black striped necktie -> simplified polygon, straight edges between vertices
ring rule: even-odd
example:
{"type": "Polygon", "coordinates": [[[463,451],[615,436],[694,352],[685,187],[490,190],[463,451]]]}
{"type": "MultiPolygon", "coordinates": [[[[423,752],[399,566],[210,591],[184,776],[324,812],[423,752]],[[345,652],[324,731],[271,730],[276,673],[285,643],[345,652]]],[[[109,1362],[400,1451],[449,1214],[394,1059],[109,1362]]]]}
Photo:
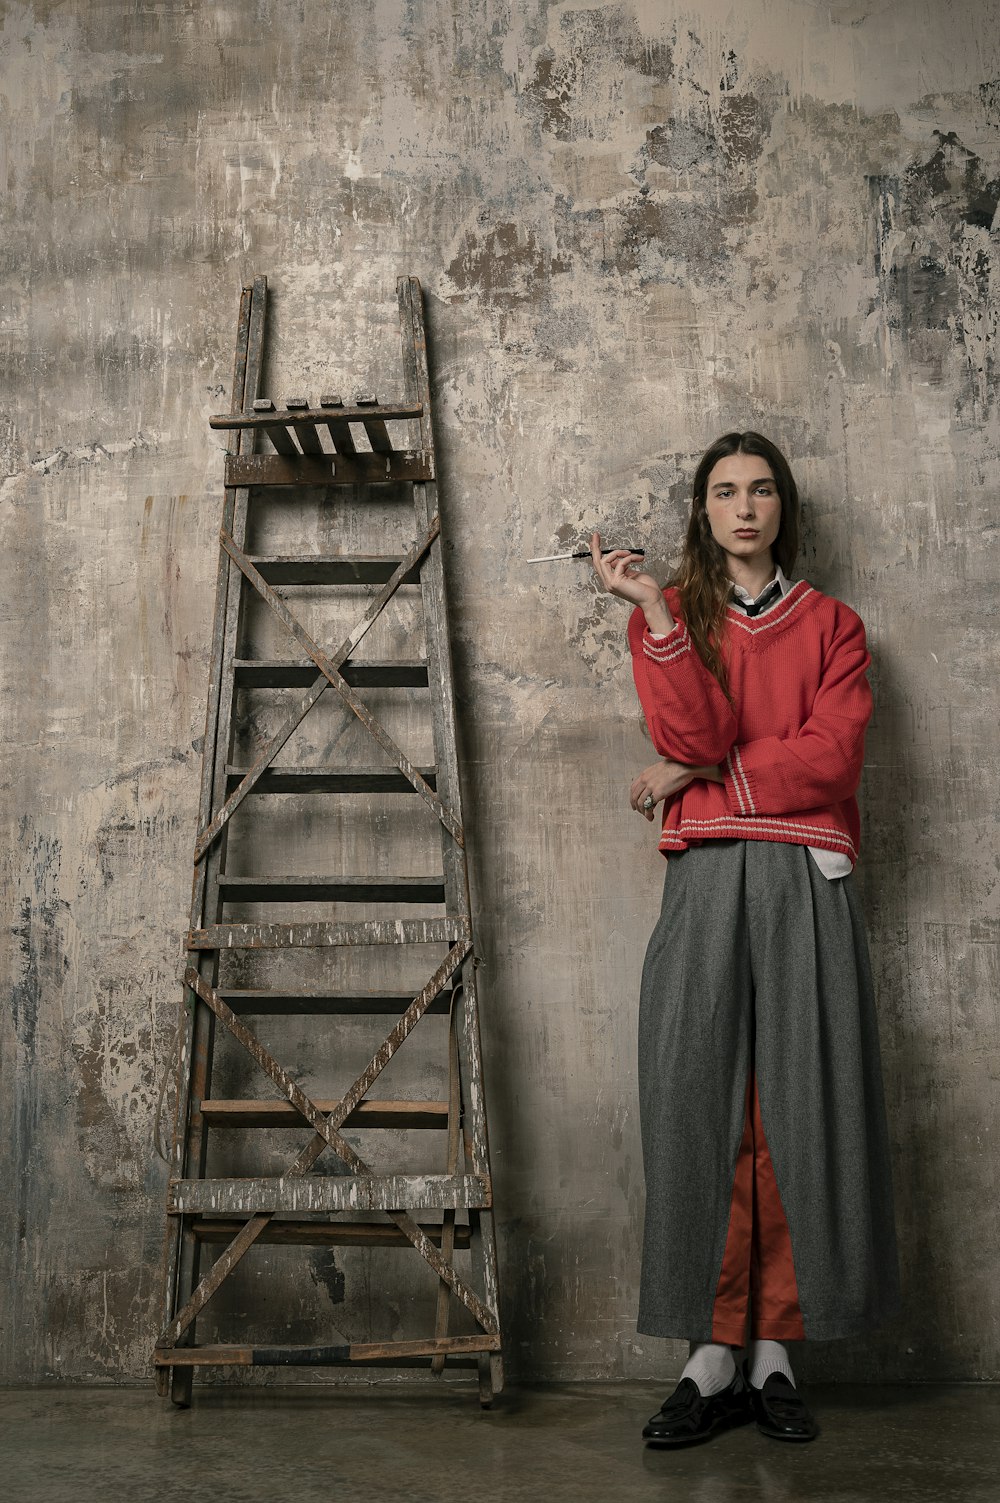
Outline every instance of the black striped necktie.
{"type": "Polygon", "coordinates": [[[755,617],[775,602],[781,596],[780,582],[775,578],[755,600],[742,602],[742,607],[749,617],[755,617]]]}

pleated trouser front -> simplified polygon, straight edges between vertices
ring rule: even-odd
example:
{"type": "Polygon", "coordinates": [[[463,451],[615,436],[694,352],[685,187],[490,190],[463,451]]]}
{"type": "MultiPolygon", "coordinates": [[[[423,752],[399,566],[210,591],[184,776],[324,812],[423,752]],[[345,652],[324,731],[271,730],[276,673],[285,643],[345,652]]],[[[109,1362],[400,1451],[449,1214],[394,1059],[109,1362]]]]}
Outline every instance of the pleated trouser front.
{"type": "Polygon", "coordinates": [[[647,948],[640,996],[638,1070],[646,1201],[638,1329],[649,1335],[739,1342],[732,1323],[743,1307],[750,1335],[826,1340],[867,1330],[895,1311],[899,1298],[892,1188],[873,987],[864,928],[852,877],[828,881],[803,846],[736,840],[708,842],[668,858],[661,913],[647,948]]]}

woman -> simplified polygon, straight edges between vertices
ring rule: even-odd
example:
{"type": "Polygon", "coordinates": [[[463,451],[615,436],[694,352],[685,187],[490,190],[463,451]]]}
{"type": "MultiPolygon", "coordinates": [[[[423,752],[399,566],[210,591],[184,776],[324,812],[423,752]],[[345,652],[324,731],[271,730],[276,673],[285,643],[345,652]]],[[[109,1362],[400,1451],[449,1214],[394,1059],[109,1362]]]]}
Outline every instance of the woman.
{"type": "Polygon", "coordinates": [[[851,873],[859,843],[858,790],[871,703],[864,625],[850,608],[803,581],[789,583],[798,545],[798,491],[784,455],[764,436],[729,433],[710,446],[697,467],[684,554],[671,588],[662,589],[628,551],[601,555],[599,534],[591,539],[594,568],[602,587],[634,606],[628,629],[636,687],[659,760],[631,783],[631,806],[649,819],[663,802],[660,848],[668,858],[662,909],[644,961],[639,1018],[639,1095],[647,1197],[638,1324],[640,1333],[690,1340],[690,1355],[677,1388],[642,1433],[654,1446],[687,1444],[754,1417],[763,1434],[785,1440],[811,1440],[818,1430],[796,1386],[785,1343],[853,1335],[884,1319],[898,1304],[897,1260],[874,998],[863,923],[851,873]]]}

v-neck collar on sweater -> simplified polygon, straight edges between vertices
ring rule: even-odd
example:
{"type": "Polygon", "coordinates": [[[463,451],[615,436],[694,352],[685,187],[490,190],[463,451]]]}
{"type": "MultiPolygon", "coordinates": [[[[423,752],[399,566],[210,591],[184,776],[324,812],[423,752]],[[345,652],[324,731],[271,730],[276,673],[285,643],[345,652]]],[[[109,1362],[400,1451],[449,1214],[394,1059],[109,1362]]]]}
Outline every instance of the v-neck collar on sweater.
{"type": "Polygon", "coordinates": [[[759,599],[777,582],[780,594],[773,603],[768,605],[757,616],[748,616],[742,605],[757,603],[743,587],[733,584],[733,596],[738,603],[730,602],[727,606],[727,617],[731,624],[752,635],[770,630],[784,624],[796,613],[799,606],[808,596],[815,594],[813,587],[803,580],[792,584],[781,570],[780,565],[776,565],[774,577],[755,599],[759,599]]]}

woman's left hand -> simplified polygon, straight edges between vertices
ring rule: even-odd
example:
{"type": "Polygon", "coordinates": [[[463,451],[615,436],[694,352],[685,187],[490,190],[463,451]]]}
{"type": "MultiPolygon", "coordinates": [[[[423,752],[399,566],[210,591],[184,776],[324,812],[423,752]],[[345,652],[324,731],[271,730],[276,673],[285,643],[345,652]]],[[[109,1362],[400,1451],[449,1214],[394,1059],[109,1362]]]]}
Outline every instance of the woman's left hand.
{"type": "Polygon", "coordinates": [[[644,815],[647,820],[652,821],[656,805],[684,789],[696,777],[696,769],[681,763],[661,759],[641,772],[633,781],[630,788],[630,799],[631,807],[644,815]]]}

